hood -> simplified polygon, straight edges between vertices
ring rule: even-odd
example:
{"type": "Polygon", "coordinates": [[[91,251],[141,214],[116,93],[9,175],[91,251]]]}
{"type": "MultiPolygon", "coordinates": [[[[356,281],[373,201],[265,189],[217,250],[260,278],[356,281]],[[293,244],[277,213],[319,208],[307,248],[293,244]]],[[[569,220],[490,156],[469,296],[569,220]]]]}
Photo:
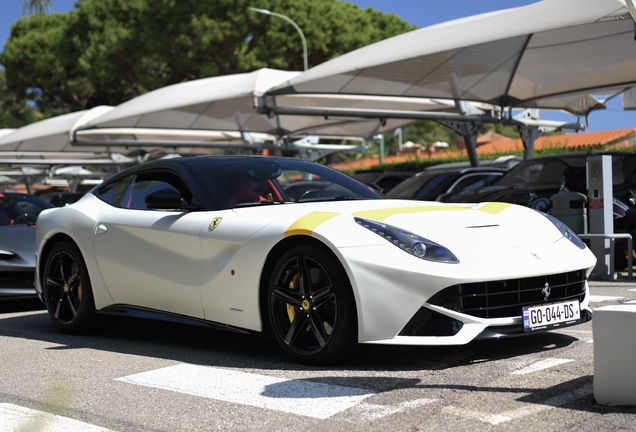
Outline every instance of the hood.
{"type": "Polygon", "coordinates": [[[537,212],[527,208],[506,203],[491,202],[471,205],[455,205],[426,203],[419,206],[399,207],[356,212],[355,216],[386,223],[406,230],[448,247],[459,246],[464,247],[469,242],[473,247],[480,246],[486,248],[504,248],[513,245],[517,247],[538,244],[552,243],[559,240],[562,235],[547,218],[537,212]]]}
{"type": "Polygon", "coordinates": [[[288,206],[289,210],[283,217],[287,226],[286,236],[295,234],[314,235],[327,239],[336,247],[351,247],[383,244],[387,241],[367,230],[352,228],[356,217],[389,224],[450,248],[455,247],[463,249],[482,247],[499,249],[514,246],[544,244],[556,242],[563,237],[557,228],[541,213],[522,206],[496,202],[473,204],[450,204],[405,200],[373,200],[364,202],[358,201],[343,203],[326,202],[309,206],[288,206]],[[304,212],[292,215],[293,207],[304,212]]]}

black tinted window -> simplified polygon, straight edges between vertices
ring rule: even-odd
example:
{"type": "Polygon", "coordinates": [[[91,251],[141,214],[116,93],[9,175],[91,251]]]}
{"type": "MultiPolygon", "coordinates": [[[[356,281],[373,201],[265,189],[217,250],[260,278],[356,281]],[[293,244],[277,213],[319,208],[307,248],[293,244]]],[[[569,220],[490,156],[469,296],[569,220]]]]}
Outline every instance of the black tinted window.
{"type": "Polygon", "coordinates": [[[128,188],[128,187],[132,180],[133,176],[131,175],[122,178],[116,181],[112,181],[99,187],[94,193],[96,197],[109,204],[116,207],[120,207],[128,188]]]}
{"type": "Polygon", "coordinates": [[[344,174],[319,164],[295,159],[241,158],[225,158],[204,160],[191,163],[190,167],[208,192],[212,199],[220,209],[280,202],[295,203],[315,201],[346,199],[377,199],[381,198],[367,186],[344,174]]]}
{"type": "Polygon", "coordinates": [[[185,200],[191,204],[199,204],[197,200],[181,178],[171,172],[159,171],[152,171],[154,172],[143,173],[127,176],[116,181],[107,184],[98,188],[95,195],[102,200],[116,207],[134,209],[147,209],[145,203],[145,199],[147,195],[160,189],[172,189],[180,193],[185,200]]]}
{"type": "Polygon", "coordinates": [[[497,184],[500,185],[510,185],[520,183],[553,183],[560,184],[563,178],[563,174],[565,169],[571,166],[585,166],[587,157],[583,156],[578,158],[549,158],[526,161],[511,169],[497,184]]]}
{"type": "Polygon", "coordinates": [[[124,208],[143,210],[147,210],[145,200],[148,195],[156,191],[163,189],[169,189],[178,192],[185,200],[189,204],[199,204],[191,192],[182,179],[173,173],[161,171],[153,171],[155,172],[141,173],[136,176],[133,182],[129,185],[128,190],[120,206],[124,208]]]}
{"type": "Polygon", "coordinates": [[[40,212],[47,208],[52,208],[53,205],[42,199],[36,196],[20,194],[4,193],[0,193],[0,226],[9,225],[13,225],[34,224],[40,212]]]}

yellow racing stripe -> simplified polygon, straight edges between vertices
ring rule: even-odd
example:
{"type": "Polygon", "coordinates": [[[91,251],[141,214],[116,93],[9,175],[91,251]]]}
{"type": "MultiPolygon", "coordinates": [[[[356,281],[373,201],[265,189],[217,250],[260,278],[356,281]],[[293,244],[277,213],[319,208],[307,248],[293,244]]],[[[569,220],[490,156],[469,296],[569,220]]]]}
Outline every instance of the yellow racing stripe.
{"type": "Polygon", "coordinates": [[[512,206],[513,204],[501,202],[489,202],[478,208],[478,210],[486,212],[494,215],[499,213],[512,206]]]}
{"type": "Polygon", "coordinates": [[[382,221],[394,215],[401,214],[405,214],[442,211],[461,211],[470,210],[470,207],[466,207],[446,205],[432,206],[422,206],[408,207],[367,210],[353,213],[353,216],[360,217],[377,221],[382,221]]]}
{"type": "MultiPolygon", "coordinates": [[[[400,214],[409,214],[431,212],[457,211],[476,210],[495,215],[503,211],[512,206],[512,204],[500,202],[492,202],[476,207],[447,205],[436,205],[405,207],[365,210],[353,213],[352,216],[359,217],[376,221],[382,221],[392,216],[400,214]]],[[[284,237],[295,235],[306,235],[311,236],[314,230],[323,223],[335,217],[340,215],[340,213],[328,212],[312,212],[296,220],[285,232],[284,237]]]]}
{"type": "Polygon", "coordinates": [[[284,237],[295,235],[306,235],[310,236],[317,227],[328,220],[341,214],[338,213],[327,212],[312,212],[298,219],[288,228],[284,234],[284,237]]]}

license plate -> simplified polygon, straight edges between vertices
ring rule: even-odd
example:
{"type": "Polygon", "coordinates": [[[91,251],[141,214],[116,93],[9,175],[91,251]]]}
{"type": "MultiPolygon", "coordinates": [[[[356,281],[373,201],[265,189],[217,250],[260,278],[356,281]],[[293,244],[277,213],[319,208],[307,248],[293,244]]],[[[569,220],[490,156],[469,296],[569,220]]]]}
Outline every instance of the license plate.
{"type": "Polygon", "coordinates": [[[523,307],[523,323],[525,332],[540,330],[572,324],[578,322],[581,318],[579,301],[571,301],[566,302],[527,307],[523,307]]]}

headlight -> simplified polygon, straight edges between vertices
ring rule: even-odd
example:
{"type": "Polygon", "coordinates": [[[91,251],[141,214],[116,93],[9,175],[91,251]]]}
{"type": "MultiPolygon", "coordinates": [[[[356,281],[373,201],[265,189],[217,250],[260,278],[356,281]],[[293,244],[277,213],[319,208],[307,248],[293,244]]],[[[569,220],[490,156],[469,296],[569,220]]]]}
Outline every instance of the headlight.
{"type": "Polygon", "coordinates": [[[540,211],[536,211],[545,217],[552,222],[555,226],[561,233],[567,239],[580,249],[585,249],[586,245],[578,237],[568,226],[559,220],[552,216],[547,214],[540,211]]]}
{"type": "Polygon", "coordinates": [[[460,262],[453,253],[443,246],[412,233],[387,224],[356,217],[354,218],[356,223],[382,237],[397,247],[414,256],[425,260],[444,263],[451,263],[456,264],[460,262]]]}

